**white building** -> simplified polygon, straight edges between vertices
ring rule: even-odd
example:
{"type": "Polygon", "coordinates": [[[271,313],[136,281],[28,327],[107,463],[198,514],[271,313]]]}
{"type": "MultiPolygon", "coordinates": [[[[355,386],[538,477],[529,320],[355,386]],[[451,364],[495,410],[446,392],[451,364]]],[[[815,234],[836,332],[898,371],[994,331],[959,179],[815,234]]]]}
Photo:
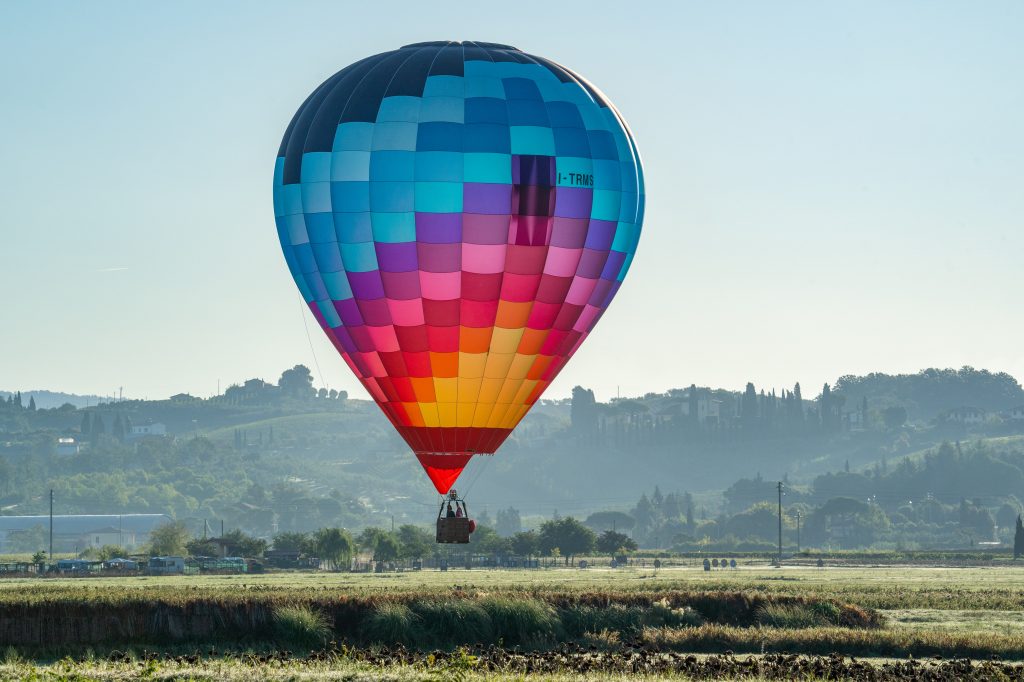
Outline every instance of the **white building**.
{"type": "Polygon", "coordinates": [[[127,548],[133,548],[137,546],[135,531],[131,529],[120,528],[113,526],[107,526],[89,531],[83,534],[80,538],[80,547],[99,548],[108,545],[112,545],[127,548]]]}
{"type": "Polygon", "coordinates": [[[159,436],[161,437],[166,435],[166,427],[163,423],[155,422],[150,422],[140,425],[133,425],[131,431],[131,438],[139,438],[149,436],[159,436]]]}
{"type": "Polygon", "coordinates": [[[1024,420],[1024,405],[1013,408],[1006,413],[1006,418],[1012,420],[1024,420]]]}
{"type": "Polygon", "coordinates": [[[980,424],[984,422],[988,414],[983,409],[967,406],[951,409],[942,415],[941,420],[946,422],[950,422],[968,425],[980,424]]]}
{"type": "Polygon", "coordinates": [[[56,450],[56,454],[60,456],[70,456],[79,454],[80,450],[80,446],[75,437],[65,436],[57,438],[56,450]]]}
{"type": "MultiPolygon", "coordinates": [[[[699,396],[696,401],[696,416],[698,423],[702,424],[709,423],[718,423],[720,415],[720,411],[721,401],[705,396],[699,396]]],[[[691,407],[691,400],[684,400],[680,405],[681,414],[686,417],[690,417],[691,407]]]]}

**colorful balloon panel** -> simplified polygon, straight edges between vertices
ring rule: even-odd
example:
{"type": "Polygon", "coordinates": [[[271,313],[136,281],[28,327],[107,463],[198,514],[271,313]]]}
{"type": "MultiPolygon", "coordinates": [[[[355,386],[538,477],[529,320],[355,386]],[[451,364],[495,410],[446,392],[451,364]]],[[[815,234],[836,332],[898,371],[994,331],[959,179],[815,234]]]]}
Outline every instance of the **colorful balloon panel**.
{"type": "Polygon", "coordinates": [[[581,77],[551,61],[496,43],[418,43],[353,63],[321,84],[298,110],[284,135],[274,171],[274,204],[278,233],[288,266],[305,300],[338,351],[416,454],[440,493],[448,490],[472,455],[495,452],[591,331],[617,291],[632,261],[641,229],[645,193],[640,160],[627,126],[607,98],[581,77]]]}

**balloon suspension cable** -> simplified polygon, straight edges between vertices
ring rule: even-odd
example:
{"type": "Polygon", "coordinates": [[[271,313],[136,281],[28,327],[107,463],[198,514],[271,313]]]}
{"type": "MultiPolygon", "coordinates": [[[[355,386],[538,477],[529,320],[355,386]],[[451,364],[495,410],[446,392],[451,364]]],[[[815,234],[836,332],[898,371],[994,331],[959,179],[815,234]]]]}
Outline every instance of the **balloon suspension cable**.
{"type": "Polygon", "coordinates": [[[481,476],[484,471],[488,466],[494,455],[485,455],[485,460],[481,467],[479,467],[476,475],[467,487],[462,495],[462,499],[466,499],[466,498],[481,476]]]}
{"type": "Polygon", "coordinates": [[[300,294],[299,298],[300,304],[300,314],[307,339],[316,369],[322,386],[328,390],[331,389],[325,380],[317,358],[305,315],[306,311],[306,303],[300,294]]]}

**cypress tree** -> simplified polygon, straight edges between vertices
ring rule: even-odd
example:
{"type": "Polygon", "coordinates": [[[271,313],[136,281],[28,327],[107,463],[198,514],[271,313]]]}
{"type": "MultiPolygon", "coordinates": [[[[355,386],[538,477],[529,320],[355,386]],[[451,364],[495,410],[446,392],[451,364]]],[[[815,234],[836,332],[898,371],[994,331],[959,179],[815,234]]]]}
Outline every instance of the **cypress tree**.
{"type": "Polygon", "coordinates": [[[1014,539],[1014,560],[1024,555],[1024,522],[1022,522],[1021,514],[1018,514],[1016,522],[1016,527],[1014,539]]]}

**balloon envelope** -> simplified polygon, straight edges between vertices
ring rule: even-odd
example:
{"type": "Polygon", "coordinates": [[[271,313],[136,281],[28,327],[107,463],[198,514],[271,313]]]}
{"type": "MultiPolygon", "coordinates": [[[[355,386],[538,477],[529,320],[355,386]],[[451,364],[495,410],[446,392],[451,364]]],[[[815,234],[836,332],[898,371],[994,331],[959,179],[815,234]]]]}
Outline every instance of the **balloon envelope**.
{"type": "Polygon", "coordinates": [[[439,492],[447,492],[472,455],[494,453],[582,343],[616,293],[630,265],[640,233],[644,201],[643,173],[633,139],[619,113],[595,87],[563,66],[504,45],[468,42],[419,43],[364,59],[336,73],[314,91],[296,113],[283,138],[274,171],[274,204],[278,233],[288,266],[302,295],[337,350],[418,457],[439,492]]]}

